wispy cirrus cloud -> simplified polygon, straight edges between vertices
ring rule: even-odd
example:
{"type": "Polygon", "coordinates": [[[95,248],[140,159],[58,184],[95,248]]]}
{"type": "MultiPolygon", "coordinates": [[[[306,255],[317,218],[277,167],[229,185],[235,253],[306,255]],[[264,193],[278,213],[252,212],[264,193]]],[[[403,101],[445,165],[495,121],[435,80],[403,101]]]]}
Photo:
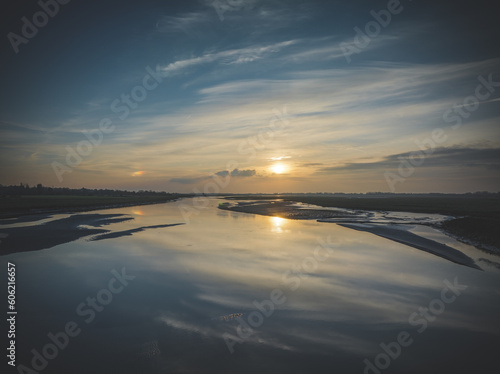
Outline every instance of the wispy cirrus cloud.
{"type": "Polygon", "coordinates": [[[180,33],[203,38],[207,34],[213,34],[219,27],[223,30],[229,29],[234,33],[249,36],[253,38],[269,34],[276,30],[288,27],[311,19],[320,9],[307,3],[301,4],[296,4],[302,11],[294,12],[282,3],[277,8],[278,2],[274,1],[248,0],[232,4],[228,2],[208,0],[203,2],[205,7],[176,15],[162,15],[158,20],[155,28],[157,33],[180,33]],[[222,14],[224,22],[219,19],[222,14]]]}
{"type": "Polygon", "coordinates": [[[184,33],[189,34],[196,32],[201,28],[207,25],[209,23],[214,21],[208,17],[208,12],[190,12],[175,16],[163,16],[157,21],[156,26],[156,32],[180,32],[184,33]]]}
{"type": "Polygon", "coordinates": [[[206,53],[200,56],[187,59],[179,60],[162,67],[162,71],[167,75],[173,75],[187,69],[206,64],[217,62],[226,65],[248,63],[263,58],[272,53],[276,53],[287,47],[297,43],[293,40],[281,42],[262,46],[260,45],[256,45],[244,48],[227,50],[218,52],[206,53]]]}

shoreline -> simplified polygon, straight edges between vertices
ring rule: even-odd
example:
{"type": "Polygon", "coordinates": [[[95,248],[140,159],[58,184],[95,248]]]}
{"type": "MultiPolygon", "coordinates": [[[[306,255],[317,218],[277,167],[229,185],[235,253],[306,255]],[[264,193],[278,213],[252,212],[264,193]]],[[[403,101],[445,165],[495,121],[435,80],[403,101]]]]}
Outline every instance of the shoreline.
{"type": "Polygon", "coordinates": [[[445,244],[419,236],[403,229],[391,225],[369,224],[360,224],[340,223],[337,225],[359,231],[371,233],[377,236],[391,240],[429,253],[455,263],[461,265],[480,270],[482,270],[472,259],[460,251],[453,248],[445,244]]]}
{"type": "Polygon", "coordinates": [[[391,216],[392,211],[380,211],[348,210],[344,208],[327,210],[320,206],[316,209],[309,205],[304,208],[297,206],[296,202],[286,201],[256,201],[234,202],[221,203],[218,208],[224,210],[268,216],[276,216],[287,219],[306,220],[316,220],[317,222],[332,223],[351,229],[369,232],[373,234],[432,254],[464,266],[481,269],[474,261],[463,253],[442,243],[427,239],[414,234],[402,231],[398,225],[422,225],[431,227],[456,240],[474,247],[489,254],[499,256],[500,252],[496,247],[490,248],[486,247],[487,244],[459,236],[446,228],[445,222],[454,222],[463,218],[450,216],[433,217],[430,213],[428,221],[419,216],[412,217],[412,212],[406,217],[391,216]]]}
{"type": "Polygon", "coordinates": [[[27,226],[0,228],[1,234],[0,257],[16,253],[28,252],[47,249],[63,244],[69,243],[81,239],[85,239],[88,241],[97,241],[109,239],[114,239],[132,235],[136,233],[148,230],[167,228],[185,224],[182,222],[174,222],[156,225],[134,227],[123,230],[116,231],[109,225],[125,222],[132,222],[135,218],[126,214],[85,213],[83,214],[74,214],[67,217],[60,218],[39,224],[37,223],[27,226]]]}
{"type": "Polygon", "coordinates": [[[16,211],[12,210],[0,211],[0,221],[18,218],[18,222],[27,222],[30,220],[23,220],[23,217],[36,216],[49,216],[55,214],[67,214],[87,212],[93,211],[128,207],[148,205],[161,204],[174,202],[186,197],[177,197],[172,199],[168,199],[164,201],[153,201],[118,203],[116,203],[97,205],[67,207],[41,208],[31,208],[28,210],[20,210],[16,211]]]}

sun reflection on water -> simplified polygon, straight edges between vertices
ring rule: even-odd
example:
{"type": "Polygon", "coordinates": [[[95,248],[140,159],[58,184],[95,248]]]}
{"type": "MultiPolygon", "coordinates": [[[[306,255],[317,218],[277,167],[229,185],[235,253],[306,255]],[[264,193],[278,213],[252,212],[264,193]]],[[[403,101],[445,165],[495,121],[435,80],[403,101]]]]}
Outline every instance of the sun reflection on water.
{"type": "Polygon", "coordinates": [[[285,232],[284,228],[283,227],[286,223],[287,220],[283,218],[274,216],[275,217],[269,217],[271,221],[272,226],[271,229],[272,232],[281,233],[285,232]]]}

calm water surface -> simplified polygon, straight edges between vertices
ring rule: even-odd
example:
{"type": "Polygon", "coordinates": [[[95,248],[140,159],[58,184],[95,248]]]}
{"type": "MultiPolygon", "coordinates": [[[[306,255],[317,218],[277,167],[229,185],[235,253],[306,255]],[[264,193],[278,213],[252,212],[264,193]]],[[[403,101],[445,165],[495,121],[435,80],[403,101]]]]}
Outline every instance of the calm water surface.
{"type": "MultiPolygon", "coordinates": [[[[369,234],[327,223],[296,221],[217,210],[218,200],[213,199],[211,205],[184,225],[150,230],[119,238],[98,241],[80,240],[45,250],[4,256],[4,260],[14,262],[17,269],[17,362],[30,367],[34,349],[40,353],[51,341],[47,334],[63,331],[67,322],[74,321],[81,331],[65,345],[40,373],[361,373],[484,373],[495,367],[500,346],[500,272],[491,266],[480,271],[455,264],[427,253],[369,234]],[[450,290],[445,294],[449,303],[440,301],[445,280],[467,286],[457,297],[450,290]],[[394,359],[385,354],[381,344],[394,342],[403,331],[408,336],[405,347],[392,345],[394,359]],[[105,291],[114,276],[113,269],[135,279],[113,284],[116,294],[105,291]],[[96,312],[87,302],[98,295],[105,305],[97,303],[96,312]]],[[[109,230],[120,231],[137,227],[185,222],[176,203],[106,210],[101,212],[131,214],[135,220],[109,225],[109,230]]],[[[416,227],[414,232],[444,241],[476,259],[487,255],[428,228],[416,227]]]]}

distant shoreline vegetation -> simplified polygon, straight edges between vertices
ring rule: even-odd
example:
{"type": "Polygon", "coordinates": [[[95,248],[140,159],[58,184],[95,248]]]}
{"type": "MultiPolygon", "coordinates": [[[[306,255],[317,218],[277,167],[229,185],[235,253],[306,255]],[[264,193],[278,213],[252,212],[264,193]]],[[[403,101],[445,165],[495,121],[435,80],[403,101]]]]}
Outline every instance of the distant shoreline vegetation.
{"type": "Polygon", "coordinates": [[[190,197],[193,195],[141,190],[137,191],[130,191],[106,189],[72,189],[64,187],[46,187],[40,184],[31,187],[21,183],[20,185],[0,186],[0,218],[12,218],[25,215],[62,212],[88,211],[93,210],[169,202],[184,197],[190,197]]]}
{"type": "Polygon", "coordinates": [[[129,191],[123,190],[101,189],[88,189],[86,188],[74,189],[66,187],[47,187],[40,184],[30,186],[27,184],[20,183],[19,185],[14,185],[6,186],[0,185],[0,197],[13,196],[53,195],[92,196],[163,196],[174,195],[166,192],[160,192],[149,190],[129,191]]]}

